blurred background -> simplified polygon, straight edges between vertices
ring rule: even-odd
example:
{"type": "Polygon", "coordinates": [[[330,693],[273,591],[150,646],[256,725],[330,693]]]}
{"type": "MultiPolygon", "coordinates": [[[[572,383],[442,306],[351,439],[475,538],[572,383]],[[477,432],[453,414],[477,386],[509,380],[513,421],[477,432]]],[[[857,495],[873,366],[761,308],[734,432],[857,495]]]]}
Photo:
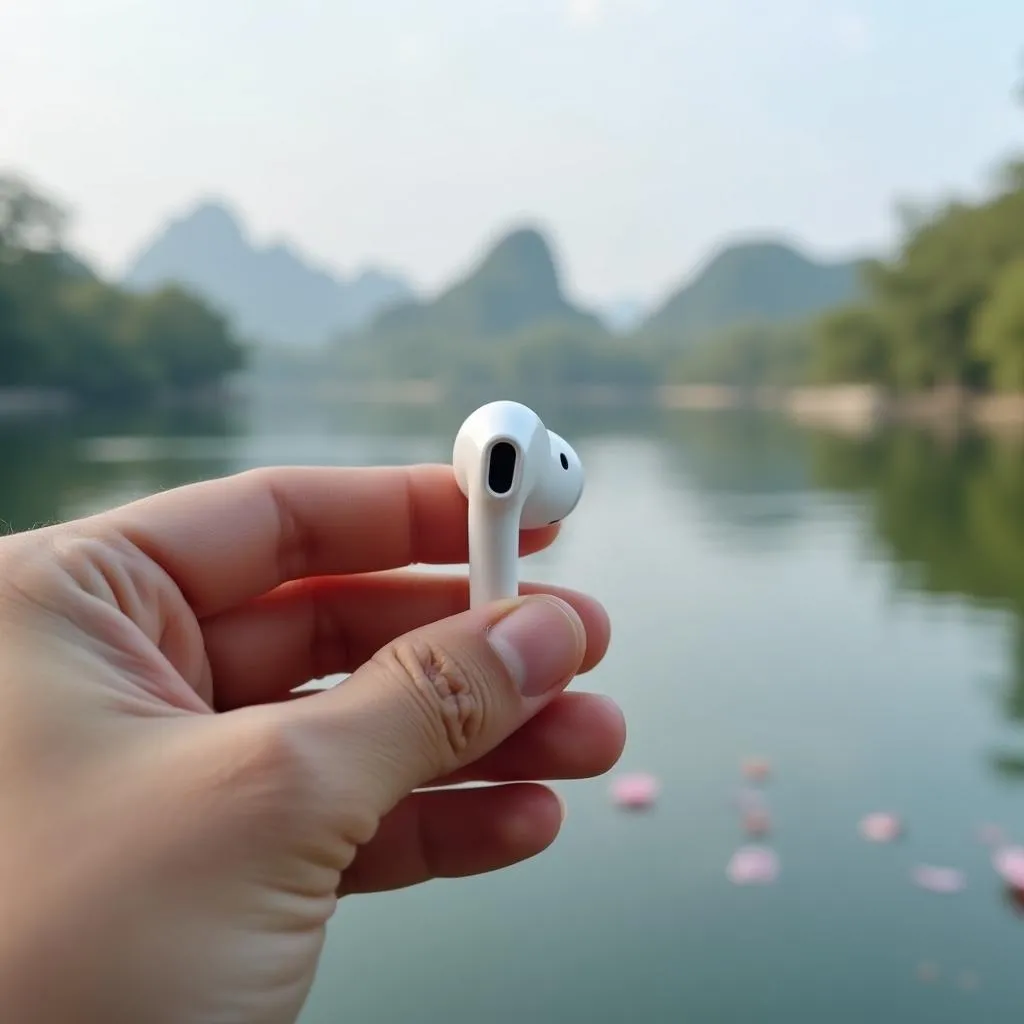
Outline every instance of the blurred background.
{"type": "Polygon", "coordinates": [[[13,531],[68,518],[178,484],[265,464],[377,464],[448,460],[456,428],[476,405],[502,396],[527,402],[577,447],[588,473],[587,494],[553,549],[529,560],[529,575],[592,591],[607,604],[616,630],[607,660],[584,684],[618,699],[630,723],[628,748],[616,773],[649,772],[661,782],[655,803],[631,814],[613,803],[607,778],[557,785],[569,808],[561,839],[542,857],[499,874],[346,902],[332,923],[322,970],[302,1022],[509,1024],[522,1021],[1019,1022],[1024,999],[1022,898],[993,869],[993,853],[1024,840],[1024,100],[1024,11],[1015,0],[716,0],[522,0],[518,3],[135,0],[0,2],[0,520],[13,531]],[[777,857],[778,874],[742,887],[727,866],[748,845],[777,857]],[[895,815],[903,834],[892,844],[866,842],[858,823],[876,811],[895,815]],[[752,757],[771,768],[754,795],[741,767],[752,757]]]}

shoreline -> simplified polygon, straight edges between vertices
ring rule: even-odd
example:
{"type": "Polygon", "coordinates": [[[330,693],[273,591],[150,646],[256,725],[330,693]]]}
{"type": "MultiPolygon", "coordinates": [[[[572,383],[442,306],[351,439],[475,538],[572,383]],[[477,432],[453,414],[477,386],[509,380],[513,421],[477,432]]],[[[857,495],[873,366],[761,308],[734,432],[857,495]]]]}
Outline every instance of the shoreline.
{"type": "MultiPolygon", "coordinates": [[[[874,385],[849,384],[815,387],[745,389],[723,385],[661,385],[651,389],[617,387],[613,385],[585,385],[557,390],[559,400],[578,408],[716,412],[747,411],[779,414],[801,426],[865,436],[886,425],[914,425],[949,431],[972,428],[996,432],[1024,433],[1024,393],[974,394],[958,387],[898,396],[874,385]]],[[[343,401],[357,404],[432,407],[451,400],[451,392],[438,381],[406,380],[353,382],[329,380],[272,383],[243,377],[187,395],[166,393],[153,400],[152,407],[200,407],[232,403],[269,388],[283,394],[294,388],[324,401],[343,401]]],[[[59,416],[90,409],[68,392],[54,388],[0,387],[0,421],[59,416]]]]}
{"type": "MultiPolygon", "coordinates": [[[[0,387],[0,422],[43,417],[63,416],[74,413],[121,408],[121,406],[83,403],[69,390],[43,387],[0,387]]],[[[208,408],[232,401],[238,396],[233,382],[224,382],[217,385],[184,393],[169,391],[157,394],[146,406],[153,409],[192,408],[208,408]]],[[[126,402],[123,408],[127,410],[138,407],[126,402]]]]}
{"type": "MultiPolygon", "coordinates": [[[[1024,393],[972,394],[962,389],[946,389],[897,396],[877,386],[852,384],[818,387],[744,389],[717,385],[660,385],[650,391],[609,386],[584,386],[560,390],[559,395],[567,404],[582,408],[613,409],[643,408],[670,411],[756,411],[780,414],[799,425],[864,436],[886,425],[912,425],[950,430],[968,427],[998,431],[1024,432],[1024,393]]],[[[367,404],[390,404],[427,407],[451,400],[451,394],[436,381],[393,381],[368,384],[326,383],[315,390],[324,398],[367,404]]]]}

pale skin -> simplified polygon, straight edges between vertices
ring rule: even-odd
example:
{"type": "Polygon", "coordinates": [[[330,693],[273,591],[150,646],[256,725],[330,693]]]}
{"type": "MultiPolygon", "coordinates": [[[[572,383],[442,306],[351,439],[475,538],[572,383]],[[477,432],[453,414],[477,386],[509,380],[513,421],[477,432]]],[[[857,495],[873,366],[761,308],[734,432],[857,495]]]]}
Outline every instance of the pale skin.
{"type": "MultiPolygon", "coordinates": [[[[272,468],[179,488],[88,518],[0,539],[0,1003],[5,1021],[285,1024],[296,1020],[314,980],[327,923],[349,896],[495,870],[538,854],[554,842],[562,821],[561,804],[546,781],[597,776],[615,764],[626,738],[622,716],[608,699],[564,688],[603,658],[609,641],[609,621],[599,602],[571,590],[525,585],[520,599],[469,612],[465,578],[413,572],[412,563],[457,564],[467,559],[466,506],[449,466],[382,469],[272,468]],[[336,673],[352,673],[339,687],[295,695],[300,684],[336,673]],[[485,788],[442,788],[466,780],[497,783],[485,788]]],[[[556,538],[556,527],[521,534],[521,553],[537,552],[556,538]]]]}

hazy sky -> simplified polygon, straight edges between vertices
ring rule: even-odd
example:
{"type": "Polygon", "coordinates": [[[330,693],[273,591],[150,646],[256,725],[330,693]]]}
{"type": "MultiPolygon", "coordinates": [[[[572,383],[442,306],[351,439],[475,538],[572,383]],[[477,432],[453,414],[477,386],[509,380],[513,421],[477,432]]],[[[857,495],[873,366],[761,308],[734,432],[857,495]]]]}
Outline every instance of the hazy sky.
{"type": "Polygon", "coordinates": [[[162,220],[207,195],[222,195],[244,211],[259,241],[283,235],[345,274],[370,261],[404,270],[421,288],[439,287],[508,225],[528,219],[551,230],[572,292],[585,299],[657,298],[726,236],[782,231],[821,254],[839,254],[892,240],[894,201],[979,187],[996,162],[1024,139],[1024,114],[1010,100],[1024,50],[1024,3],[1017,0],[205,0],[0,0],[0,166],[24,173],[74,208],[74,242],[113,274],[162,220]]]}

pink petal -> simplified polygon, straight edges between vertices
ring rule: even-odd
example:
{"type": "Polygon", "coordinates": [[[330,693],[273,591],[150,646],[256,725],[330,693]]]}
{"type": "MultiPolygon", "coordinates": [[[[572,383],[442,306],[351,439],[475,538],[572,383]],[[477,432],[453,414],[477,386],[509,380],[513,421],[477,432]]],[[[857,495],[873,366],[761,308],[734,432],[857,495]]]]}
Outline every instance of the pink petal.
{"type": "Polygon", "coordinates": [[[628,808],[641,808],[650,806],[655,800],[660,788],[657,779],[652,775],[645,773],[635,773],[617,778],[611,783],[610,790],[611,799],[617,805],[628,808]]]}
{"type": "Polygon", "coordinates": [[[760,836],[769,832],[771,827],[771,820],[766,810],[762,809],[752,810],[745,811],[742,820],[743,829],[751,836],[760,836]]]}
{"type": "Polygon", "coordinates": [[[774,882],[777,878],[780,870],[777,856],[771,849],[758,846],[749,846],[741,848],[735,852],[726,869],[728,878],[736,885],[765,884],[774,882]]]}
{"type": "Polygon", "coordinates": [[[902,825],[900,819],[894,814],[883,812],[877,812],[866,816],[859,824],[859,830],[862,836],[869,841],[876,842],[890,842],[898,838],[902,831],[902,825]]]}
{"type": "Polygon", "coordinates": [[[1024,847],[1016,846],[1007,846],[997,850],[993,857],[993,864],[997,872],[1006,884],[1016,891],[1024,891],[1024,847]]]}
{"type": "Polygon", "coordinates": [[[935,893],[948,894],[958,892],[963,889],[966,883],[964,874],[956,869],[926,865],[921,865],[914,868],[912,874],[913,879],[917,885],[935,893]]]}
{"type": "Polygon", "coordinates": [[[759,758],[747,758],[742,765],[742,772],[747,779],[753,781],[763,781],[767,779],[770,773],[770,766],[767,760],[759,758]]]}

